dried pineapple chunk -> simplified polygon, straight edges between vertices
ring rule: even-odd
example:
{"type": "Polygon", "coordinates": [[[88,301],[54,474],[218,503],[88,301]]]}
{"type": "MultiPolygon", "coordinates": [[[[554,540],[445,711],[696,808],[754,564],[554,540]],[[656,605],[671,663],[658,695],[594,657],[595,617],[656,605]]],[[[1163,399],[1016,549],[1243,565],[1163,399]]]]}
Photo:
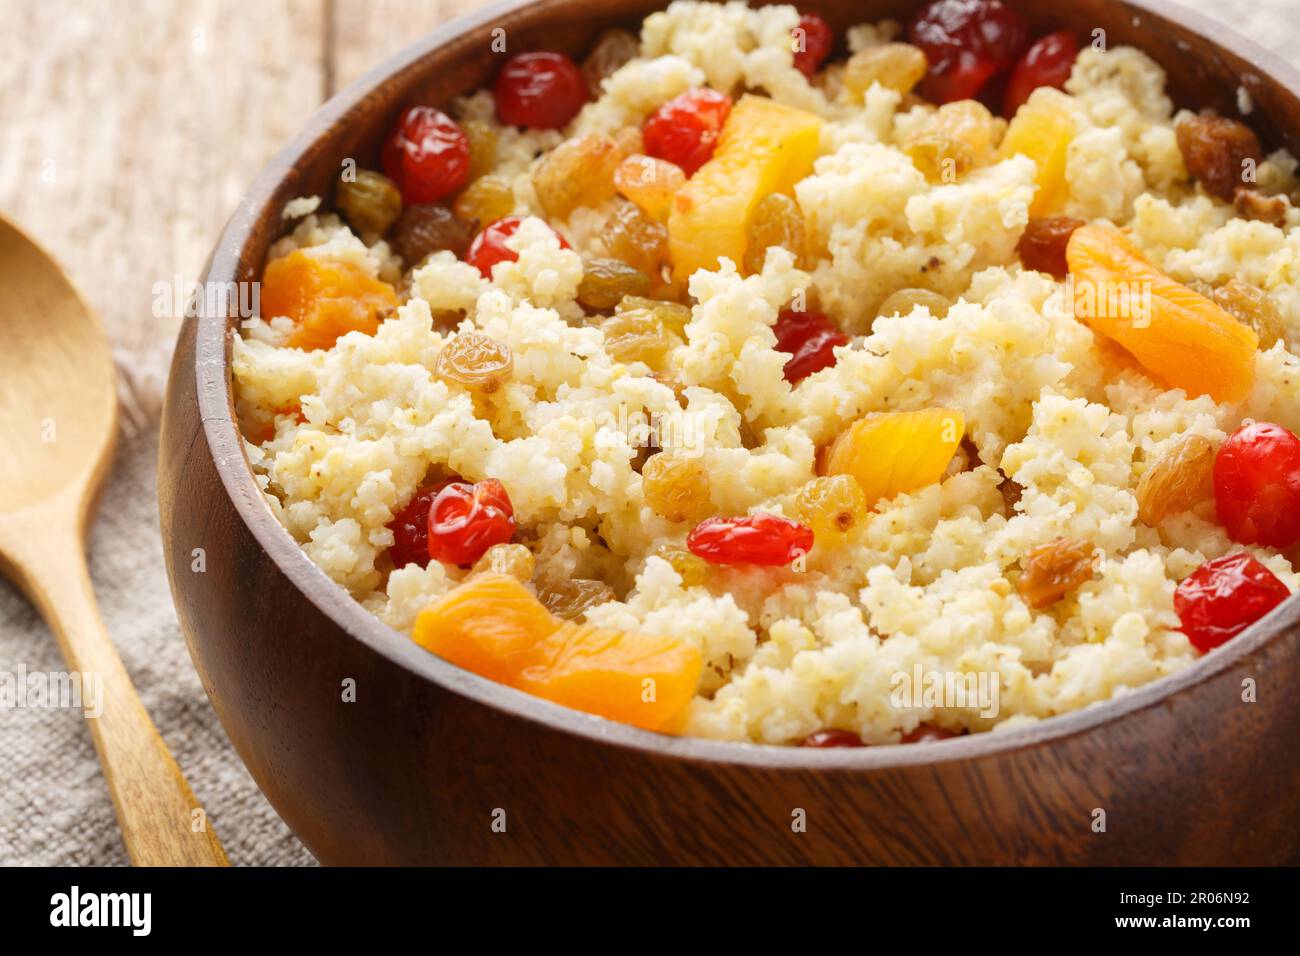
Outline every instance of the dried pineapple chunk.
{"type": "Polygon", "coordinates": [[[1077,131],[1069,106],[1069,96],[1048,86],[1036,91],[1019,109],[1010,123],[999,150],[1002,159],[1021,154],[1035,161],[1037,168],[1035,176],[1036,191],[1028,213],[1032,218],[1054,215],[1062,206],[1067,193],[1066,168],[1069,146],[1077,131]]]}
{"type": "Polygon", "coordinates": [[[770,193],[790,193],[794,185],[809,174],[818,151],[822,121],[814,115],[755,95],[744,95],[734,107],[724,125],[714,155],[687,182],[674,198],[668,223],[671,257],[675,275],[683,280],[699,269],[716,269],[719,257],[726,257],[739,267],[744,261],[747,244],[747,229],[754,207],[770,193]]]}
{"type": "Polygon", "coordinates": [[[882,500],[935,483],[942,477],[962,439],[965,428],[964,416],[959,410],[945,408],[931,408],[918,411],[870,415],[855,422],[831,446],[824,461],[827,475],[846,474],[853,476],[861,486],[870,508],[882,500]]]}

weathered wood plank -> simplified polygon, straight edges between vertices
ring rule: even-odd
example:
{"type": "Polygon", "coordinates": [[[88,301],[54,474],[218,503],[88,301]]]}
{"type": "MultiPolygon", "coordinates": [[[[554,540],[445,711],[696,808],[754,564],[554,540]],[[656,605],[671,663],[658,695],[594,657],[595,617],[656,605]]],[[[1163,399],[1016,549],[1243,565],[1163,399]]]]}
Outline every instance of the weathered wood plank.
{"type": "Polygon", "coordinates": [[[176,319],[152,314],[155,283],[195,280],[222,225],[261,166],[295,132],[320,101],[324,90],[324,0],[185,0],[77,0],[67,3],[7,3],[0,43],[0,109],[5,145],[0,154],[0,208],[53,251],[100,313],[117,347],[138,354],[175,337],[176,319]]]}

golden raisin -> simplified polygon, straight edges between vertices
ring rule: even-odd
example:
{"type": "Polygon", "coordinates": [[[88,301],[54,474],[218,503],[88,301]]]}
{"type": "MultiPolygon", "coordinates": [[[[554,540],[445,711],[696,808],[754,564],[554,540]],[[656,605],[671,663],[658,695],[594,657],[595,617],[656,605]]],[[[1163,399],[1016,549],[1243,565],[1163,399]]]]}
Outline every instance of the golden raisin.
{"type": "Polygon", "coordinates": [[[992,114],[981,104],[972,100],[961,100],[940,106],[929,120],[903,140],[902,149],[930,182],[952,182],[974,168],[987,164],[994,156],[996,124],[992,114]]]}
{"type": "Polygon", "coordinates": [[[619,164],[614,174],[615,189],[623,196],[636,204],[646,216],[657,222],[666,223],[669,217],[674,196],[686,182],[686,175],[680,167],[664,159],[637,154],[630,155],[619,164]]]}
{"type": "Polygon", "coordinates": [[[1070,237],[1076,229],[1086,224],[1081,220],[1066,216],[1031,217],[1017,245],[1017,252],[1024,268],[1046,273],[1062,280],[1068,273],[1066,250],[1070,237]]]}
{"type": "Polygon", "coordinates": [[[616,307],[617,313],[632,312],[640,310],[651,312],[663,325],[668,332],[681,336],[692,317],[692,312],[690,308],[679,303],[650,298],[628,295],[616,307]]]}
{"type": "Polygon", "coordinates": [[[1234,208],[1239,216],[1246,219],[1265,222],[1280,228],[1285,228],[1287,224],[1287,213],[1291,207],[1287,199],[1280,195],[1266,196],[1251,188],[1239,185],[1234,192],[1234,208]]]}
{"type": "Polygon", "coordinates": [[[606,352],[616,361],[624,363],[642,362],[654,369],[662,369],[671,350],[681,343],[680,339],[667,330],[655,313],[649,310],[636,309],[617,313],[601,322],[606,352]]]}
{"type": "Polygon", "coordinates": [[[613,138],[625,157],[644,153],[644,138],[640,126],[630,125],[619,128],[613,135],[613,138]]]}
{"type": "Polygon", "coordinates": [[[927,289],[915,288],[905,288],[896,291],[888,296],[876,311],[879,318],[898,315],[903,316],[909,315],[917,306],[925,307],[934,317],[944,317],[952,304],[945,296],[927,289]]]}
{"type": "Polygon", "coordinates": [[[579,578],[569,578],[560,580],[550,579],[539,583],[537,587],[537,598],[549,612],[561,618],[572,621],[580,619],[590,608],[617,599],[612,587],[601,581],[579,578]]]}
{"type": "Polygon", "coordinates": [[[1258,336],[1260,349],[1267,350],[1284,337],[1285,323],[1271,295],[1254,286],[1234,278],[1212,292],[1210,297],[1221,307],[1254,330],[1258,336]]]}
{"type": "Polygon", "coordinates": [[[611,137],[603,134],[589,134],[565,141],[545,155],[534,172],[533,180],[539,202],[550,217],[565,219],[579,206],[596,206],[614,196],[614,172],[623,158],[623,153],[611,137]]]}
{"type": "Polygon", "coordinates": [[[535,558],[531,551],[524,545],[516,543],[492,544],[472,568],[472,573],[498,573],[507,574],[525,583],[531,580],[535,569],[535,558]]]}
{"type": "Polygon", "coordinates": [[[664,225],[649,218],[633,202],[620,203],[607,220],[602,230],[601,237],[610,256],[623,261],[654,278],[660,276],[669,256],[668,231],[664,225]]]}
{"type": "Polygon", "coordinates": [[[1179,123],[1175,131],[1178,144],[1188,171],[1202,186],[1207,193],[1226,202],[1232,202],[1235,190],[1244,183],[1253,183],[1254,168],[1262,161],[1263,155],[1259,141],[1251,129],[1239,121],[1219,116],[1193,116],[1179,123]]]}
{"type": "Polygon", "coordinates": [[[512,214],[515,207],[515,198],[510,182],[501,176],[487,174],[472,181],[453,202],[453,213],[464,222],[481,228],[512,214]]]}
{"type": "Polygon", "coordinates": [[[457,384],[481,394],[489,394],[496,391],[511,375],[513,364],[512,355],[508,346],[479,331],[458,332],[439,353],[434,366],[434,374],[441,379],[457,384]]]}
{"type": "Polygon", "coordinates": [[[601,33],[591,51],[582,63],[582,71],[589,87],[593,99],[598,99],[602,94],[601,82],[627,63],[638,56],[640,47],[639,39],[633,34],[620,28],[609,28],[601,33]]]}
{"type": "Polygon", "coordinates": [[[469,142],[470,156],[469,179],[474,179],[490,173],[496,167],[496,153],[498,141],[498,132],[493,125],[485,121],[472,119],[463,121],[460,125],[469,142]]]}
{"type": "Polygon", "coordinates": [[[657,556],[667,561],[681,578],[683,587],[704,586],[711,578],[712,564],[685,549],[664,545],[658,548],[656,552],[657,556]]]}
{"type": "Polygon", "coordinates": [[[448,250],[462,258],[474,235],[473,227],[460,219],[444,206],[425,204],[406,207],[388,239],[391,247],[403,260],[408,269],[413,268],[434,252],[448,250]]]}
{"type": "Polygon", "coordinates": [[[651,280],[646,274],[617,259],[601,258],[592,258],[584,261],[584,273],[576,294],[578,302],[587,308],[601,310],[613,308],[627,296],[639,296],[649,290],[651,280]]]}
{"type": "Polygon", "coordinates": [[[815,478],[802,486],[795,497],[794,508],[799,519],[814,531],[815,540],[819,542],[847,534],[862,525],[868,514],[868,505],[862,488],[852,476],[842,474],[815,478]]]}
{"type": "Polygon", "coordinates": [[[651,457],[642,468],[643,492],[647,503],[656,514],[672,522],[699,521],[711,514],[710,481],[708,471],[698,458],[674,456],[662,452],[651,457]]]}
{"type": "Polygon", "coordinates": [[[1019,593],[1032,608],[1040,609],[1055,603],[1093,577],[1095,560],[1093,547],[1087,540],[1062,537],[1045,545],[1031,549],[1026,556],[1025,569],[1016,585],[1019,593]]]}
{"type": "Polygon", "coordinates": [[[844,68],[842,81],[853,102],[862,102],[866,91],[875,83],[902,94],[909,94],[924,76],[927,68],[927,58],[920,48],[904,43],[887,43],[860,51],[849,58],[844,68]]]}
{"type": "Polygon", "coordinates": [[[337,185],[336,204],[353,229],[360,233],[385,233],[401,215],[402,209],[401,193],[394,182],[380,173],[369,170],[357,170],[354,178],[349,179],[341,177],[337,185]]]}
{"type": "Polygon", "coordinates": [[[783,247],[795,255],[797,267],[806,260],[805,249],[805,225],[803,215],[797,203],[792,197],[778,193],[771,193],[758,202],[746,226],[747,242],[742,268],[747,275],[761,272],[768,249],[773,246],[783,247]]]}
{"type": "Polygon", "coordinates": [[[1138,482],[1136,493],[1139,520],[1150,526],[1157,526],[1170,516],[1188,510],[1200,502],[1213,497],[1213,471],[1215,451],[1209,440],[1199,435],[1189,434],[1181,437],[1167,448],[1150,466],[1138,482]]]}

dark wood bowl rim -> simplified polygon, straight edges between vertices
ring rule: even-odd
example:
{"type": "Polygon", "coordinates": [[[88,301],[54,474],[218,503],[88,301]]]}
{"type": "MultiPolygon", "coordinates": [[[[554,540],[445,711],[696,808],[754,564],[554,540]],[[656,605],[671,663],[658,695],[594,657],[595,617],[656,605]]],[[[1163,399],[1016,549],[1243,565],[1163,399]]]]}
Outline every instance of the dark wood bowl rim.
{"type": "MultiPolygon", "coordinates": [[[[221,481],[242,520],[265,551],[303,595],[353,638],[397,665],[433,683],[514,716],[598,742],[688,761],[768,767],[863,770],[912,766],[988,757],[1076,736],[1153,706],[1240,663],[1276,637],[1300,625],[1300,594],[1293,597],[1230,642],[1175,673],[1108,700],[1017,729],[976,734],[915,746],[898,745],[825,750],[660,735],[563,707],[494,682],[446,662],[423,649],[367,611],[314,564],[267,507],[256,484],[235,423],[227,319],[199,319],[195,347],[196,378],[202,426],[221,481]]],[[[529,6],[537,11],[570,4],[571,0],[504,0],[454,19],[388,59],[337,94],[313,115],[302,133],[278,153],[257,178],[216,244],[205,279],[223,283],[238,278],[241,252],[276,196],[281,183],[312,146],[387,78],[407,68],[467,32],[529,6]]],[[[1291,90],[1300,92],[1300,75],[1281,59],[1191,9],[1161,0],[1118,0],[1135,11],[1176,22],[1250,63],[1291,90]]]]}

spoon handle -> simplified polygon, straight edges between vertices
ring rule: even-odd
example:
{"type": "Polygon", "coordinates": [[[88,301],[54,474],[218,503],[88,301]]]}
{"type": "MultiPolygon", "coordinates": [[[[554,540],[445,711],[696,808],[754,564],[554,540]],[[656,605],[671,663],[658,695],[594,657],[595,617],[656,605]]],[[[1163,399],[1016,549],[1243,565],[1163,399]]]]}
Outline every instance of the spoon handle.
{"type": "Polygon", "coordinates": [[[99,675],[101,715],[87,718],[131,862],[138,866],[227,866],[228,860],[202,809],[139,698],[129,676],[106,631],[98,611],[78,530],[47,526],[32,531],[19,548],[6,547],[18,568],[21,584],[54,631],[69,670],[86,675],[99,675]]]}

